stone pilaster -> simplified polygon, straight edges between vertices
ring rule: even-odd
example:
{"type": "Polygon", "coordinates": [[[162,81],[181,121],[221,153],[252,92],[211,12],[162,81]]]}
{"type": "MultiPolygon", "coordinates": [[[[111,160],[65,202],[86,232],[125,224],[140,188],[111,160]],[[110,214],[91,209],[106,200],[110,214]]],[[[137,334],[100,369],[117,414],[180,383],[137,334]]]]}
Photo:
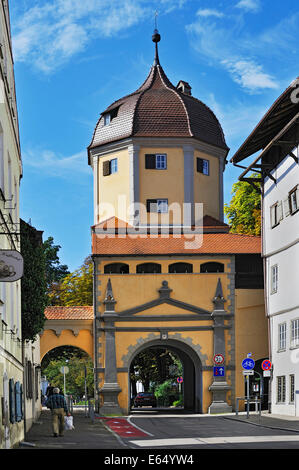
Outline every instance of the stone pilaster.
{"type": "MultiPolygon", "coordinates": [[[[214,305],[214,309],[212,313],[212,317],[214,321],[214,354],[222,354],[226,359],[224,327],[224,319],[226,315],[226,311],[224,309],[224,304],[225,300],[223,296],[221,281],[218,279],[217,287],[215,296],[213,300],[214,305]]],[[[232,407],[228,405],[226,398],[227,392],[232,388],[227,384],[225,376],[213,377],[213,382],[209,388],[213,395],[212,403],[209,408],[209,413],[223,413],[232,411],[232,407]]],[[[225,368],[225,363],[223,365],[225,368]]]]}
{"type": "Polygon", "coordinates": [[[103,405],[100,409],[101,414],[107,415],[116,414],[122,414],[121,410],[118,403],[118,394],[120,393],[121,389],[117,381],[116,351],[115,340],[115,328],[114,323],[117,319],[118,315],[115,311],[115,304],[116,302],[113,295],[111,282],[109,278],[107,285],[106,296],[104,301],[105,307],[105,311],[102,317],[104,323],[105,345],[105,370],[103,387],[99,390],[104,399],[103,405]]]}

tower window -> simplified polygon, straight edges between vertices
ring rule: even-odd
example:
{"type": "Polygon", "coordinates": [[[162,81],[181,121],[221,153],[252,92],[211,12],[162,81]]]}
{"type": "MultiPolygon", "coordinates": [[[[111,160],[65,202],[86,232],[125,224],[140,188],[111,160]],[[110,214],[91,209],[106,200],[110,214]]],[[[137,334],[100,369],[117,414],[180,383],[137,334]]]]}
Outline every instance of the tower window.
{"type": "Polygon", "coordinates": [[[106,125],[110,124],[111,121],[111,117],[110,113],[108,113],[104,115],[104,126],[108,126],[106,125]]]}
{"type": "Polygon", "coordinates": [[[192,273],[193,271],[193,265],[189,263],[179,262],[178,263],[174,263],[169,265],[169,273],[192,273]]]}
{"type": "Polygon", "coordinates": [[[168,212],[168,199],[148,199],[146,202],[147,208],[147,212],[166,213],[168,212]]]}
{"type": "Polygon", "coordinates": [[[197,158],[197,172],[203,173],[205,175],[209,175],[209,160],[204,159],[200,158],[197,158]]]}
{"type": "Polygon", "coordinates": [[[104,266],[104,274],[128,274],[129,272],[129,265],[128,265],[124,263],[112,263],[104,266]]]}
{"type": "Polygon", "coordinates": [[[148,169],[154,169],[163,170],[167,169],[167,155],[165,154],[146,154],[145,157],[145,168],[148,169]]]}
{"type": "Polygon", "coordinates": [[[203,273],[209,273],[224,272],[224,264],[216,262],[209,262],[201,264],[200,268],[200,272],[203,273]]]}
{"type": "Polygon", "coordinates": [[[144,263],[136,266],[136,273],[140,274],[147,273],[161,273],[161,265],[157,263],[144,263]]]}
{"type": "Polygon", "coordinates": [[[103,162],[103,176],[107,176],[111,174],[116,173],[118,170],[118,162],[116,157],[115,159],[109,160],[103,162]]]}

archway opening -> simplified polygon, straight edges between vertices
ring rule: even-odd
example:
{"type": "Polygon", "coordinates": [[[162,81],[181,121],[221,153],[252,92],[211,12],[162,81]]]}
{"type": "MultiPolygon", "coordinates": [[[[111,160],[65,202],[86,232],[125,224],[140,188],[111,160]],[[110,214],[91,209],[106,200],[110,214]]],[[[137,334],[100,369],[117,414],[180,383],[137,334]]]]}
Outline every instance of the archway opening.
{"type": "Polygon", "coordinates": [[[142,411],[181,412],[201,412],[201,364],[199,359],[194,357],[187,352],[189,348],[185,345],[179,347],[168,342],[155,342],[147,347],[143,348],[136,353],[131,362],[129,370],[129,407],[132,412],[142,411]]]}
{"type": "Polygon", "coordinates": [[[65,395],[71,401],[72,405],[83,405],[89,400],[94,398],[94,381],[93,362],[91,358],[86,352],[79,348],[74,346],[64,345],[55,348],[49,351],[43,358],[41,362],[41,369],[42,379],[41,383],[42,393],[42,401],[45,406],[47,398],[47,389],[51,394],[51,387],[58,387],[61,393],[65,395]]]}

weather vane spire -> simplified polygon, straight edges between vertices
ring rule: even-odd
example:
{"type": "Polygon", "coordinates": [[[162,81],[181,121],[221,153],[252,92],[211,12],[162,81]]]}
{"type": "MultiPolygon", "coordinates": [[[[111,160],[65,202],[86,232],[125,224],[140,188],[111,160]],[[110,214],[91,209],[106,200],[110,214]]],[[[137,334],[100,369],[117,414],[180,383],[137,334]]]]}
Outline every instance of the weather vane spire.
{"type": "Polygon", "coordinates": [[[155,11],[155,27],[154,32],[152,36],[152,40],[155,44],[155,56],[154,65],[158,65],[159,64],[158,49],[158,42],[160,41],[161,37],[158,31],[157,26],[157,19],[158,13],[159,12],[155,11]]]}

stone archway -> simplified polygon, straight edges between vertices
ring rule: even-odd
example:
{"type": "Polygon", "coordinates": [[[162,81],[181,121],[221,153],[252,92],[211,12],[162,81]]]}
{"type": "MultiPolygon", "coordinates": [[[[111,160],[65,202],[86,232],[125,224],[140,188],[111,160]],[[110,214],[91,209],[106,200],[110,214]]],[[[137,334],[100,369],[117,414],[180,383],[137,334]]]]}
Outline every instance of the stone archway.
{"type": "MultiPolygon", "coordinates": [[[[128,359],[128,390],[130,391],[131,387],[130,372],[130,366],[139,353],[148,349],[161,347],[171,350],[177,354],[183,364],[184,374],[184,409],[187,411],[192,411],[196,413],[202,413],[202,362],[197,352],[191,347],[184,342],[174,339],[169,339],[165,340],[159,339],[146,342],[141,346],[138,347],[128,359]]],[[[128,393],[128,409],[130,409],[130,393],[128,393]]]]}

